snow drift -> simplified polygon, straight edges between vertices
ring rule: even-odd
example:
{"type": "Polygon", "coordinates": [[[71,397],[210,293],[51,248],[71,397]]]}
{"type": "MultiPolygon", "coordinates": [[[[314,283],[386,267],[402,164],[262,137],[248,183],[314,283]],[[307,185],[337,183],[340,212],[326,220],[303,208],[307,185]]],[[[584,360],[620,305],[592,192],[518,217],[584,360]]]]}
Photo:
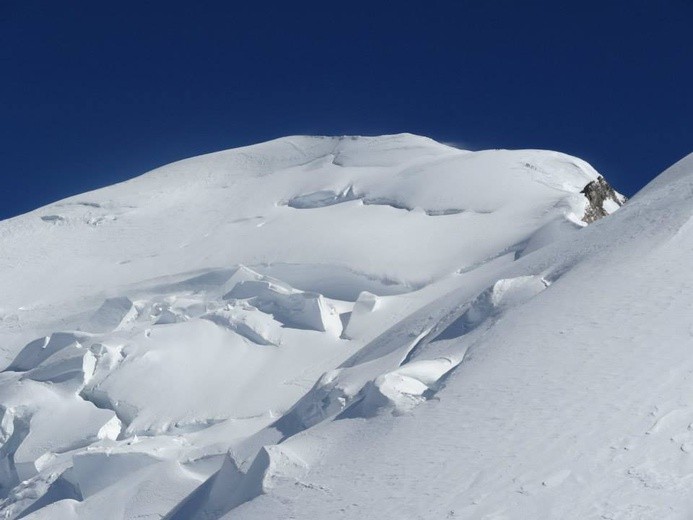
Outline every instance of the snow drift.
{"type": "Polygon", "coordinates": [[[678,163],[621,208],[623,200],[588,163],[561,153],[535,150],[463,152],[420,136],[406,135],[332,138],[292,137],[181,161],[124,183],[74,197],[0,223],[0,333],[5,370],[0,375],[0,510],[5,518],[95,519],[342,518],[686,518],[691,514],[693,466],[687,384],[693,366],[687,352],[691,344],[690,259],[693,242],[693,158],[678,163]]]}

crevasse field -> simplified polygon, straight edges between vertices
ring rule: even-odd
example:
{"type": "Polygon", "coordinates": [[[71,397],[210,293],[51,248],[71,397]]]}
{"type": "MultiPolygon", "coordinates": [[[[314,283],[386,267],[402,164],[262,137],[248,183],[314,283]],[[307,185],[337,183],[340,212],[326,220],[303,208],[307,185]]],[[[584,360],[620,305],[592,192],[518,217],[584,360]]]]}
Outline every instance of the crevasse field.
{"type": "Polygon", "coordinates": [[[613,201],[603,209],[612,214],[587,226],[582,220],[589,202],[580,191],[600,174],[581,159],[546,150],[464,152],[417,135],[374,137],[291,137],[177,162],[121,184],[73,197],[0,223],[0,517],[55,520],[418,519],[690,519],[693,512],[693,155],[671,167],[620,208],[613,201]]]}

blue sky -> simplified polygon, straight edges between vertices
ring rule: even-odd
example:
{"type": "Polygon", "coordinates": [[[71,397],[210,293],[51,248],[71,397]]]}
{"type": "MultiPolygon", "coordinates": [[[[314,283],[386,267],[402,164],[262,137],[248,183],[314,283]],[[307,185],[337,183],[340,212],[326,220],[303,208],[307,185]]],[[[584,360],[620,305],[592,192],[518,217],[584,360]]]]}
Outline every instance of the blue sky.
{"type": "Polygon", "coordinates": [[[412,132],[469,148],[543,148],[560,150],[587,159],[623,192],[630,195],[666,167],[693,150],[693,1],[685,0],[542,2],[501,0],[401,2],[114,2],[6,0],[0,4],[0,62],[2,66],[0,128],[2,175],[0,218],[12,216],[66,196],[127,179],[174,160],[291,134],[372,134],[412,132]]]}

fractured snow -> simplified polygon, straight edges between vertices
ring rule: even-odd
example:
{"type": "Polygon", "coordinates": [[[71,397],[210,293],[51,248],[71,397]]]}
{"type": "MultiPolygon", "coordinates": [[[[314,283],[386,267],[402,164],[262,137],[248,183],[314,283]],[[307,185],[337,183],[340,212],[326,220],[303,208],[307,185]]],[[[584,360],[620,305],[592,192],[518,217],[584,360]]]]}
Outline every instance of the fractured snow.
{"type": "Polygon", "coordinates": [[[466,152],[415,135],[367,138],[292,137],[182,161],[121,184],[76,197],[0,223],[0,283],[3,295],[0,325],[5,370],[0,376],[0,485],[0,515],[38,519],[170,518],[489,518],[686,517],[690,514],[693,440],[687,386],[693,366],[686,355],[692,337],[690,318],[693,170],[690,159],[674,166],[613,216],[583,228],[586,199],[579,192],[599,175],[586,162],[560,153],[534,150],[466,152]]]}

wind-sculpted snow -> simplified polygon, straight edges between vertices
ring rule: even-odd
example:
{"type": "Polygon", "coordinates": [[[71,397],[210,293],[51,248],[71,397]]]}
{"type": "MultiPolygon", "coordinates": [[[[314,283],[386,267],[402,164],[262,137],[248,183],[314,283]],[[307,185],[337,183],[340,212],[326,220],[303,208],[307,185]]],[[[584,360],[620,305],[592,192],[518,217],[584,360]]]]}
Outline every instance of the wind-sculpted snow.
{"type": "MultiPolygon", "coordinates": [[[[610,509],[600,489],[614,491],[598,477],[609,462],[607,444],[640,445],[607,421],[600,444],[587,442],[608,410],[629,411],[612,398],[621,390],[606,374],[638,390],[646,373],[623,376],[620,361],[632,349],[651,361],[640,336],[628,332],[625,304],[641,296],[636,311],[642,329],[656,313],[643,295],[660,302],[677,301],[682,314],[687,279],[674,262],[657,271],[664,249],[674,258],[689,244],[682,200],[691,181],[683,174],[633,199],[613,216],[584,228],[587,200],[580,192],[599,175],[582,160],[546,150],[464,152],[416,135],[326,138],[293,137],[173,163],[136,179],[59,202],[0,224],[0,335],[4,364],[0,379],[0,517],[37,519],[404,518],[482,518],[496,514],[512,518],[589,516],[593,510],[566,507],[585,482],[604,514],[616,516],[625,499],[616,496],[610,509]],[[646,271],[650,278],[625,281],[632,270],[617,274],[611,264],[644,255],[655,259],[646,271]],[[566,488],[562,501],[543,498],[542,491],[566,488]],[[593,388],[576,386],[574,373],[581,373],[593,388]],[[611,355],[604,367],[594,368],[596,358],[611,355]],[[595,468],[588,472],[565,453],[595,468]]],[[[659,432],[671,432],[686,454],[693,443],[681,429],[688,410],[664,395],[647,421],[652,454],[666,446],[659,432]],[[671,414],[654,426],[659,411],[671,414]]],[[[672,476],[660,467],[630,464],[622,479],[666,487],[672,476]]],[[[692,334],[680,320],[675,328],[680,345],[692,334]]]]}
{"type": "Polygon", "coordinates": [[[274,319],[289,327],[303,328],[325,332],[330,331],[340,333],[342,325],[336,310],[328,304],[326,300],[321,294],[299,291],[268,277],[258,277],[258,280],[244,280],[235,285],[233,289],[223,296],[227,300],[245,300],[261,311],[272,315],[274,319]]]}
{"type": "MultiPolygon", "coordinates": [[[[690,158],[665,173],[615,215],[579,233],[498,268],[500,281],[469,299],[460,290],[436,301],[443,307],[457,301],[416,344],[420,345],[408,361],[440,359],[443,352],[460,363],[443,375],[434,400],[410,409],[427,394],[423,387],[401,377],[370,384],[385,389],[367,393],[377,408],[399,394],[408,393],[407,415],[393,419],[390,414],[324,415],[322,420],[284,440],[281,445],[303,458],[311,469],[302,479],[311,484],[311,490],[284,483],[222,518],[299,517],[518,518],[689,518],[691,497],[687,484],[693,476],[690,425],[693,416],[686,402],[693,365],[689,356],[692,336],[690,291],[693,283],[689,269],[693,240],[693,163],[690,158]]],[[[376,363],[378,351],[389,355],[388,342],[384,341],[347,365],[376,363]]],[[[317,386],[333,388],[343,372],[337,372],[317,386]]],[[[423,315],[408,326],[426,323],[423,315]]]]}

